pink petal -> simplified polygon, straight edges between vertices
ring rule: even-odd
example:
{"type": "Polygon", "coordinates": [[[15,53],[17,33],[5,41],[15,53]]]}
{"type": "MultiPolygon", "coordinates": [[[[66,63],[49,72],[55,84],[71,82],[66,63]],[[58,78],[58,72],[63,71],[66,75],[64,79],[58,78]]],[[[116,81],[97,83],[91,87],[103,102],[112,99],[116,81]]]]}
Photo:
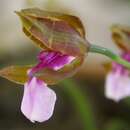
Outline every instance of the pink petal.
{"type": "Polygon", "coordinates": [[[44,82],[40,80],[35,77],[33,77],[29,82],[25,83],[24,88],[24,93],[21,106],[21,110],[22,112],[30,121],[35,122],[35,121],[42,122],[47,120],[52,116],[56,100],[56,96],[55,92],[51,89],[47,87],[47,86],[44,82]]]}
{"type": "Polygon", "coordinates": [[[39,62],[40,61],[36,66],[32,68],[29,74],[31,76],[33,76],[33,74],[45,68],[50,68],[54,70],[58,70],[62,68],[66,65],[71,63],[75,58],[76,57],[60,54],[62,53],[57,52],[53,52],[47,51],[49,52],[43,51],[38,55],[39,62]]]}
{"type": "Polygon", "coordinates": [[[58,59],[56,59],[48,65],[48,68],[53,68],[54,70],[58,70],[62,68],[66,65],[71,63],[75,58],[76,57],[71,56],[63,55],[58,57],[56,58],[58,59]]]}
{"type": "Polygon", "coordinates": [[[130,96],[130,77],[127,76],[129,75],[122,75],[119,73],[115,73],[111,72],[107,75],[106,79],[105,92],[106,97],[110,99],[112,99],[117,102],[122,99],[128,96],[130,96]]]}

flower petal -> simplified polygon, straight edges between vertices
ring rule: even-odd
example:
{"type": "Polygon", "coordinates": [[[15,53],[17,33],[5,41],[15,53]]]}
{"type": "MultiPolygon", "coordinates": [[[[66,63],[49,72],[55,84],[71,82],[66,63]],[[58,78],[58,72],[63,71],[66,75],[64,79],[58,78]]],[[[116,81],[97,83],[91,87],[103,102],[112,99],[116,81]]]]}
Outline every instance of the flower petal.
{"type": "Polygon", "coordinates": [[[29,73],[30,77],[31,76],[35,73],[36,73],[41,70],[45,68],[49,68],[54,70],[58,70],[62,68],[66,65],[71,63],[75,58],[76,57],[60,54],[62,53],[56,52],[47,51],[49,52],[45,51],[42,51],[44,52],[40,52],[40,54],[38,56],[39,62],[40,60],[39,64],[38,64],[34,67],[33,67],[29,73]]]}
{"type": "Polygon", "coordinates": [[[40,80],[35,77],[33,77],[29,82],[25,83],[24,89],[24,93],[21,106],[21,110],[22,112],[30,121],[35,122],[35,121],[42,122],[47,120],[52,116],[55,104],[56,99],[56,95],[54,91],[47,87],[45,83],[44,82],[40,80]]]}
{"type": "Polygon", "coordinates": [[[75,58],[76,57],[64,55],[59,55],[57,58],[48,65],[48,68],[52,68],[54,70],[58,70],[62,68],[66,65],[71,63],[75,58]]]}
{"type": "Polygon", "coordinates": [[[112,99],[117,102],[122,99],[128,96],[130,96],[130,77],[129,79],[128,75],[122,75],[118,73],[111,72],[107,75],[106,79],[105,92],[106,97],[110,99],[112,99]]]}
{"type": "Polygon", "coordinates": [[[56,52],[47,52],[43,51],[38,55],[38,59],[42,62],[39,64],[43,64],[41,66],[44,64],[46,64],[46,67],[51,68],[55,70],[62,69],[60,68],[64,67],[64,65],[71,63],[75,58],[76,57],[60,54],[62,53],[56,52]]]}
{"type": "Polygon", "coordinates": [[[39,46],[43,49],[55,51],[60,52],[64,54],[75,56],[80,56],[85,55],[89,48],[89,44],[85,39],[85,33],[84,28],[79,18],[70,15],[62,14],[54,12],[48,12],[37,8],[33,8],[31,9],[24,9],[19,12],[16,11],[16,12],[21,19],[23,26],[23,30],[26,35],[31,39],[39,46]]]}

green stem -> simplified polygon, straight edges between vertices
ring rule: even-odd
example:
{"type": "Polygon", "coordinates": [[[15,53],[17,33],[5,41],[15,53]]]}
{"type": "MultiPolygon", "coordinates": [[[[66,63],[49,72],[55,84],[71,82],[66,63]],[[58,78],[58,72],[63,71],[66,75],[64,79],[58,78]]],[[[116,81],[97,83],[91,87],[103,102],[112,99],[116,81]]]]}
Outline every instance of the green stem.
{"type": "Polygon", "coordinates": [[[123,59],[119,56],[114,53],[110,50],[106,48],[95,45],[92,45],[91,43],[89,50],[89,52],[97,53],[102,54],[110,58],[116,62],[123,65],[128,68],[130,68],[130,63],[123,59]]]}
{"type": "Polygon", "coordinates": [[[70,96],[70,100],[72,101],[75,106],[75,107],[79,113],[80,114],[84,129],[85,130],[97,130],[96,127],[95,123],[94,114],[91,107],[89,100],[85,95],[80,89],[80,87],[71,79],[67,79],[69,80],[63,80],[65,81],[61,82],[61,85],[65,87],[62,87],[66,93],[70,96]]]}

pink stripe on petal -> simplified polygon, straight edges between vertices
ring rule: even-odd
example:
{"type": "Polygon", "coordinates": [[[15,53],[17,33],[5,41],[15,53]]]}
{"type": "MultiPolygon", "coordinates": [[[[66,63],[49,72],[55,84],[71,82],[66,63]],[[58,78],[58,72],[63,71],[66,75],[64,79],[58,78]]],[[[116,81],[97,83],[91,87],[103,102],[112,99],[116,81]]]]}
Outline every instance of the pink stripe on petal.
{"type": "Polygon", "coordinates": [[[33,122],[37,121],[38,122],[42,122],[47,120],[52,116],[56,100],[56,96],[55,92],[51,89],[47,87],[47,86],[44,82],[40,80],[35,77],[33,77],[30,81],[25,84],[24,89],[24,93],[21,106],[21,110],[24,115],[31,121],[33,122]]]}

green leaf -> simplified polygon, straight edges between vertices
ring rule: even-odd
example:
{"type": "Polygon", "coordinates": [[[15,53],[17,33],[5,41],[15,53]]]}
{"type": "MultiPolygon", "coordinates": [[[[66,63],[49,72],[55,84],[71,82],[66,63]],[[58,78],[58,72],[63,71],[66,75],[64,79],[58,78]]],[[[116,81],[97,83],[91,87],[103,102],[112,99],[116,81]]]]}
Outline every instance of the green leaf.
{"type": "Polygon", "coordinates": [[[67,93],[70,98],[70,100],[72,103],[74,107],[77,111],[77,113],[79,113],[81,118],[79,120],[83,125],[83,130],[98,130],[95,118],[95,114],[94,116],[92,105],[90,101],[92,100],[90,99],[89,99],[81,89],[81,86],[78,86],[78,85],[74,80],[70,79],[66,80],[65,80],[59,84],[61,85],[59,86],[62,86],[62,89],[67,93]]]}

